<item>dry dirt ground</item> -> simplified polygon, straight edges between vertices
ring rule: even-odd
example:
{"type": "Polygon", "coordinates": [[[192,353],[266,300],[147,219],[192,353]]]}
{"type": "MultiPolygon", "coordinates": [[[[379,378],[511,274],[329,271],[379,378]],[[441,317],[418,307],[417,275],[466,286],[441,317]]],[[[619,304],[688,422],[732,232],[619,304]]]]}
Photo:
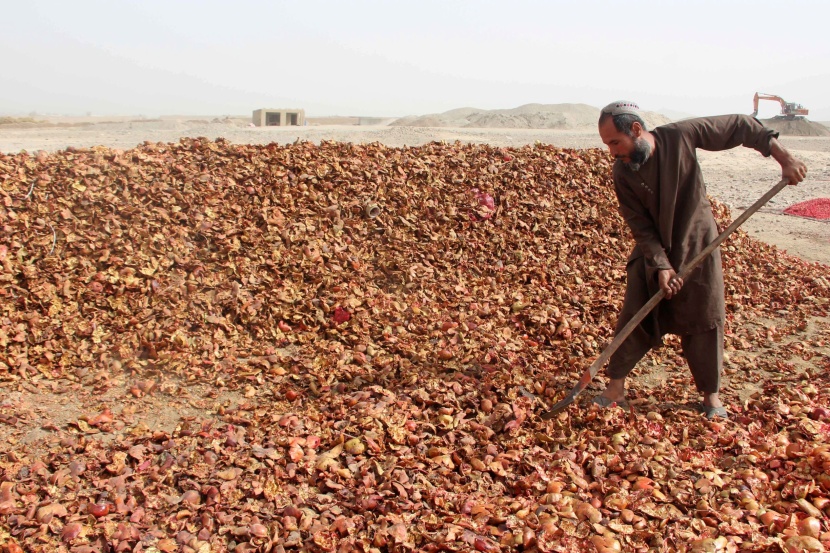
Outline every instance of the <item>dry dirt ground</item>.
{"type": "MultiPolygon", "coordinates": [[[[379,142],[389,146],[416,146],[434,141],[482,143],[511,147],[542,142],[569,148],[603,147],[594,129],[562,130],[459,128],[431,128],[391,126],[318,125],[299,127],[250,128],[243,119],[171,119],[146,120],[123,118],[118,121],[79,124],[65,121],[63,126],[0,126],[0,152],[47,151],[102,145],[125,150],[144,142],[176,142],[182,137],[224,138],[235,143],[290,143],[298,140],[318,143],[322,140],[369,143],[379,142]]],[[[80,419],[85,415],[91,417],[108,407],[132,425],[143,425],[168,432],[190,420],[215,413],[270,402],[254,388],[236,392],[214,390],[182,383],[170,383],[148,395],[134,393],[136,382],[128,375],[111,375],[92,397],[86,394],[83,386],[57,382],[25,382],[0,392],[0,452],[13,451],[21,444],[36,445],[59,439],[65,429],[93,431],[80,419]]],[[[830,223],[782,215],[784,208],[811,198],[830,197],[830,137],[781,137],[783,145],[808,164],[808,179],[800,186],[786,188],[761,211],[748,220],[742,228],[751,235],[806,260],[830,266],[830,223]]],[[[751,150],[741,148],[724,152],[699,152],[710,194],[728,205],[736,216],[776,183],[781,178],[777,164],[751,150]]],[[[820,352],[830,356],[830,319],[820,318],[810,321],[801,338],[806,342],[821,343],[820,352]]],[[[671,386],[678,378],[687,379],[687,375],[671,375],[644,362],[638,370],[642,387],[671,386]]],[[[756,389],[729,390],[729,375],[751,365],[751,357],[731,355],[725,367],[725,390],[743,400],[756,389]]],[[[760,329],[785,325],[785,313],[780,321],[753,321],[760,329]]],[[[755,351],[752,356],[764,355],[764,351],[755,351]]],[[[118,439],[118,432],[105,438],[118,439]]]]}

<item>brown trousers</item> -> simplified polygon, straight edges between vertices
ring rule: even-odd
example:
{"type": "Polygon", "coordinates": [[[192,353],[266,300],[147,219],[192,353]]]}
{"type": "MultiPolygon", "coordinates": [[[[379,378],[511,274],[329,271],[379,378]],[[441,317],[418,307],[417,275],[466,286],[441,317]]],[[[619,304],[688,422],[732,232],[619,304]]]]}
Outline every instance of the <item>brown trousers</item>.
{"type": "MultiPolygon", "coordinates": [[[[715,328],[700,333],[680,335],[683,355],[687,360],[698,390],[702,393],[714,393],[719,391],[723,359],[723,323],[719,322],[715,328]]],[[[611,357],[607,369],[607,375],[614,380],[626,377],[645,354],[654,347],[661,345],[664,333],[659,322],[659,306],[634,330],[611,357]]],[[[646,272],[642,263],[638,261],[628,267],[629,284],[617,324],[616,332],[620,331],[634,316],[642,305],[648,300],[649,294],[653,292],[646,289],[646,272]]]]}
{"type": "MultiPolygon", "coordinates": [[[[682,352],[688,363],[698,390],[702,393],[714,393],[719,391],[723,356],[723,326],[719,325],[715,328],[703,333],[690,335],[681,335],[682,352]]],[[[653,346],[654,339],[643,330],[641,325],[632,333],[612,356],[608,364],[607,373],[610,378],[617,379],[626,377],[640,360],[653,346]]]]}

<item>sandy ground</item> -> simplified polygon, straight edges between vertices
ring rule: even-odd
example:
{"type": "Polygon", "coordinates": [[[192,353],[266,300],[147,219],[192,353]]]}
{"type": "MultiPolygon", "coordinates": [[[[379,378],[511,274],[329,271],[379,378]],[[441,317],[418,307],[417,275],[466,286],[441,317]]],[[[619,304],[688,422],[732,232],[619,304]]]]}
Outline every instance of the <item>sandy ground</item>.
{"type": "MultiPolygon", "coordinates": [[[[562,130],[469,128],[432,128],[391,126],[313,125],[301,127],[280,127],[252,128],[241,118],[167,118],[147,120],[121,118],[113,121],[60,121],[65,126],[37,126],[26,128],[0,127],[0,151],[7,153],[42,150],[55,151],[70,147],[80,148],[101,145],[121,149],[129,149],[143,142],[176,142],[183,137],[224,138],[235,143],[290,143],[298,140],[318,143],[323,140],[363,143],[378,142],[391,146],[415,146],[435,141],[485,143],[502,146],[518,146],[542,142],[570,148],[604,147],[594,129],[562,130]]],[[[798,187],[788,187],[745,223],[743,228],[753,236],[807,260],[830,265],[830,222],[782,215],[782,211],[789,206],[808,199],[830,196],[830,137],[805,137],[783,136],[780,142],[808,165],[808,179],[798,187]]],[[[699,158],[706,177],[709,193],[732,208],[735,214],[749,206],[780,179],[779,166],[770,158],[766,159],[752,150],[738,148],[724,152],[699,152],[699,158]]]]}

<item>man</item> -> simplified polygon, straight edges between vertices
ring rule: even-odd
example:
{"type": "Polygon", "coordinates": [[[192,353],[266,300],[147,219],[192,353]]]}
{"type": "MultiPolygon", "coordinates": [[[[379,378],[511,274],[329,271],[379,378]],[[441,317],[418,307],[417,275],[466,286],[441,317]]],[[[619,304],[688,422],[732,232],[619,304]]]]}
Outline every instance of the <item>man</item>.
{"type": "Polygon", "coordinates": [[[719,397],[723,353],[724,289],[720,252],[716,250],[683,281],[676,274],[719,235],[706,193],[702,172],[696,157],[696,148],[715,151],[730,149],[740,145],[755,149],[766,157],[771,155],[782,167],[782,178],[794,185],[803,180],[807,170],[805,164],[791,155],[777,141],[777,133],[766,128],[751,116],[733,115],[692,119],[661,126],[649,132],[636,103],[618,100],[603,108],[598,123],[599,135],[614,157],[613,178],[621,213],[637,242],[627,262],[627,288],[617,326],[618,333],[659,288],[665,291],[665,298],[626,340],[609,360],[607,371],[610,380],[604,392],[593,401],[603,407],[615,404],[625,407],[625,379],[636,364],[651,348],[660,344],[662,335],[669,333],[680,335],[683,352],[702,398],[701,411],[709,418],[729,416],[719,397]]]}

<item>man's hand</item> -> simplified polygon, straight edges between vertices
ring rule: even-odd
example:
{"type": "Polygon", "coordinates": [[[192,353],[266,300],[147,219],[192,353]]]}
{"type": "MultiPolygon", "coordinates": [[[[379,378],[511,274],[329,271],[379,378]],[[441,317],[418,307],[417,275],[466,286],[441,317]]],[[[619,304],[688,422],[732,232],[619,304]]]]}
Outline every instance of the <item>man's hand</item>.
{"type": "Polygon", "coordinates": [[[798,183],[803,181],[807,173],[807,167],[803,162],[795,158],[790,157],[792,163],[782,164],[782,179],[787,179],[790,185],[797,185],[798,183]]]}
{"type": "Polygon", "coordinates": [[[782,169],[782,180],[787,180],[790,185],[796,185],[805,179],[807,172],[807,167],[802,161],[794,157],[774,138],[771,141],[771,156],[778,162],[782,169]]]}
{"type": "Polygon", "coordinates": [[[667,270],[663,269],[658,271],[658,282],[660,287],[665,293],[665,298],[670,299],[677,293],[679,292],[683,285],[683,280],[677,276],[676,272],[672,269],[667,270]]]}

